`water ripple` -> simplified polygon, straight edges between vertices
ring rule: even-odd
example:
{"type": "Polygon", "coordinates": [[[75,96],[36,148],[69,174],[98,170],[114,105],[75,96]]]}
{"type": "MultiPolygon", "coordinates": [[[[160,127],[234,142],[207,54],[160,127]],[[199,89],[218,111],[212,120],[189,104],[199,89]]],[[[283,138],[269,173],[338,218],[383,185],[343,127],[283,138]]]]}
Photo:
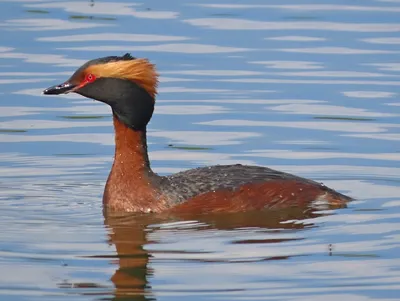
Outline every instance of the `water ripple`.
{"type": "Polygon", "coordinates": [[[361,3],[301,3],[286,1],[254,1],[250,3],[163,1],[140,3],[89,0],[85,1],[3,0],[0,4],[0,28],[4,32],[0,49],[0,189],[1,231],[0,238],[0,268],[8,272],[0,274],[0,300],[91,300],[95,299],[182,300],[395,300],[399,295],[400,200],[399,133],[399,5],[399,0],[365,1],[361,3]],[[113,159],[114,144],[111,111],[107,106],[73,94],[43,97],[41,93],[48,86],[63,82],[84,62],[97,56],[120,55],[130,51],[134,57],[147,57],[156,64],[161,75],[155,114],[148,128],[149,154],[154,171],[163,175],[210,164],[247,164],[265,166],[313,179],[357,199],[341,209],[296,207],[278,211],[207,215],[102,215],[102,193],[113,159]]]}
{"type": "Polygon", "coordinates": [[[182,22],[184,22],[194,26],[202,27],[220,30],[293,30],[311,30],[357,32],[396,32],[400,31],[400,24],[394,23],[395,24],[379,23],[348,23],[326,22],[270,22],[249,20],[245,19],[223,18],[201,18],[197,19],[187,19],[182,22]]]}

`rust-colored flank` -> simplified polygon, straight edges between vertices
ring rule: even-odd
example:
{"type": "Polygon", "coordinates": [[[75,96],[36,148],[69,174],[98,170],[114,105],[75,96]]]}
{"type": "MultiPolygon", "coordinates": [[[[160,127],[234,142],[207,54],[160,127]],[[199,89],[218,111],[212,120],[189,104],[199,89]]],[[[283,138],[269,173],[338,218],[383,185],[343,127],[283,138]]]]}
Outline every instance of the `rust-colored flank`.
{"type": "Polygon", "coordinates": [[[146,59],[137,59],[128,54],[121,56],[113,56],[96,59],[88,62],[81,67],[63,84],[45,89],[44,94],[60,94],[74,92],[89,98],[97,100],[109,105],[112,109],[115,134],[115,152],[113,165],[105,186],[103,198],[104,209],[112,211],[125,212],[158,213],[162,212],[187,213],[240,212],[258,210],[319,205],[341,207],[353,199],[321,184],[305,178],[259,166],[229,165],[220,165],[193,169],[168,176],[159,176],[151,170],[147,149],[146,129],[153,113],[157,93],[158,75],[154,66],[146,59]]]}
{"type": "Polygon", "coordinates": [[[190,199],[186,202],[173,208],[172,211],[185,212],[211,213],[224,212],[236,212],[256,210],[261,210],[265,208],[274,209],[281,209],[293,206],[303,207],[308,203],[315,201],[326,199],[326,203],[334,206],[339,205],[344,202],[339,197],[339,195],[335,196],[323,191],[316,185],[294,180],[275,180],[262,183],[252,183],[246,184],[235,190],[226,190],[222,189],[218,191],[205,193],[194,197],[190,199]]]}

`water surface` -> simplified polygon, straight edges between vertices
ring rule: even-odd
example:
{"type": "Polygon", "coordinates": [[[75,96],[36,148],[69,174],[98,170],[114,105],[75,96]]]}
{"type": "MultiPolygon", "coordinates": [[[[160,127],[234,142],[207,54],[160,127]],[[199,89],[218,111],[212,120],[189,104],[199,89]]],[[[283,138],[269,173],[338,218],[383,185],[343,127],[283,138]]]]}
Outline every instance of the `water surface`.
{"type": "Polygon", "coordinates": [[[9,0],[0,2],[0,209],[2,213],[0,242],[0,300],[233,300],[394,300],[400,297],[400,105],[399,100],[400,88],[400,7],[398,1],[329,2],[283,1],[152,1],[146,2],[9,0]],[[156,64],[161,75],[156,110],[148,129],[150,157],[155,171],[163,175],[203,165],[240,163],[263,165],[312,178],[359,199],[346,209],[318,211],[298,208],[276,212],[226,215],[190,216],[103,216],[101,202],[103,187],[110,168],[114,147],[110,110],[105,105],[74,95],[52,97],[40,95],[44,88],[63,81],[85,61],[100,56],[121,55],[127,52],[139,57],[147,57],[156,64]]]}

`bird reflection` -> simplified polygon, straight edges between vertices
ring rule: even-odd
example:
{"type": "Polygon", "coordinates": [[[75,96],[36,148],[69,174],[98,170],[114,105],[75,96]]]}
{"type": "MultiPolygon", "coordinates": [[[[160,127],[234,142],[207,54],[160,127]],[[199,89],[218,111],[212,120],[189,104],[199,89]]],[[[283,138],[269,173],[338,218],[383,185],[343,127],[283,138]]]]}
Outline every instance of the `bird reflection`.
{"type": "MultiPolygon", "coordinates": [[[[157,215],[157,217],[151,215],[145,216],[132,216],[127,215],[113,216],[105,214],[105,223],[110,232],[109,236],[110,242],[115,245],[116,250],[118,257],[118,267],[111,279],[115,288],[114,292],[115,300],[126,300],[127,296],[131,300],[157,300],[152,294],[152,288],[148,281],[154,276],[154,271],[151,267],[151,251],[148,251],[143,247],[150,242],[148,236],[153,231],[157,231],[155,227],[151,227],[152,231],[148,226],[163,223],[190,220],[194,220],[209,226],[196,229],[196,231],[201,231],[205,229],[213,229],[222,231],[253,227],[279,231],[293,230],[297,231],[316,226],[311,222],[299,222],[299,221],[322,215],[314,210],[296,207],[284,210],[263,212],[253,212],[233,214],[193,215],[179,216],[157,215]]],[[[259,241],[237,241],[232,243],[277,243],[289,240],[287,239],[278,239],[259,241]]],[[[288,258],[288,256],[268,258],[264,260],[275,260],[288,258]]]]}
{"type": "Polygon", "coordinates": [[[115,298],[112,300],[156,300],[151,294],[151,287],[149,283],[149,278],[153,275],[154,271],[149,266],[149,261],[151,257],[150,253],[143,248],[148,242],[146,227],[151,224],[156,220],[143,216],[132,216],[127,215],[117,216],[105,215],[105,224],[109,229],[109,242],[115,245],[118,259],[116,263],[118,267],[111,278],[115,288],[114,292],[115,298]]]}
{"type": "MultiPolygon", "coordinates": [[[[202,231],[212,229],[219,231],[229,231],[241,228],[253,228],[271,230],[278,233],[282,231],[302,231],[317,226],[311,221],[315,217],[323,215],[322,213],[310,208],[302,208],[296,207],[283,210],[260,212],[252,212],[232,214],[183,215],[130,215],[126,214],[118,215],[104,213],[104,224],[107,229],[109,243],[115,246],[116,255],[112,257],[117,259],[111,263],[116,266],[115,271],[110,277],[113,289],[82,283],[69,284],[69,287],[79,288],[82,295],[101,295],[100,300],[141,300],[146,301],[157,300],[150,283],[155,273],[152,267],[152,251],[145,248],[149,245],[158,241],[150,241],[149,236],[153,231],[158,231],[157,225],[173,222],[188,221],[196,221],[202,225],[192,231],[202,231]],[[87,292],[89,288],[101,288],[102,292],[97,293],[87,292]]],[[[278,238],[273,239],[239,240],[230,242],[235,244],[270,243],[275,244],[294,239],[278,238]]],[[[285,260],[291,256],[274,256],[260,260],[285,260]]],[[[102,256],[109,260],[110,256],[102,256]]],[[[223,257],[217,261],[224,261],[223,257]]],[[[59,287],[66,287],[65,283],[59,287]]]]}

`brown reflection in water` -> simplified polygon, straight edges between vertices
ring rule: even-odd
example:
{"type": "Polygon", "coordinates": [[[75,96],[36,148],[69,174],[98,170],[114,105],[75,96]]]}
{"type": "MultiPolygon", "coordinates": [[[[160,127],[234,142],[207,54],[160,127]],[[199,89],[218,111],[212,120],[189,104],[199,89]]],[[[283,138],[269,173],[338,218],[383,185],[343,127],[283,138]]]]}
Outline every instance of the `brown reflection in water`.
{"type": "MultiPolygon", "coordinates": [[[[118,215],[104,214],[104,222],[109,232],[108,237],[111,244],[115,245],[117,255],[110,258],[117,258],[111,262],[117,265],[115,272],[110,278],[114,286],[113,292],[106,291],[94,293],[86,291],[81,293],[85,295],[98,295],[101,300],[108,300],[111,293],[111,300],[156,300],[150,284],[150,280],[154,274],[154,270],[150,266],[153,251],[146,250],[145,246],[150,243],[158,243],[148,239],[150,231],[158,231],[156,224],[184,221],[197,221],[202,225],[197,227],[194,223],[191,231],[215,230],[226,231],[238,230],[240,228],[255,228],[272,232],[300,231],[315,226],[311,221],[301,221],[322,215],[313,209],[297,207],[283,210],[260,212],[237,213],[233,214],[181,215],[118,215]]],[[[233,241],[230,243],[239,244],[281,243],[292,239],[286,238],[278,239],[253,240],[249,239],[233,241]]],[[[285,260],[290,256],[275,256],[261,259],[261,261],[270,260],[285,260]]],[[[74,284],[72,288],[90,288],[85,284],[74,284]]],[[[162,250],[156,252],[169,253],[186,253],[178,251],[162,250]]],[[[224,257],[212,261],[225,261],[224,257]]],[[[210,260],[196,259],[196,261],[205,262],[210,260]]],[[[111,256],[95,256],[107,258],[111,256]]],[[[202,251],[198,252],[200,259],[202,251]]]]}
{"type": "MultiPolygon", "coordinates": [[[[315,226],[311,223],[303,223],[298,221],[322,215],[310,209],[300,208],[291,208],[285,210],[261,212],[252,212],[231,214],[195,215],[196,214],[181,216],[162,215],[134,216],[117,216],[105,215],[105,224],[110,230],[109,238],[111,243],[115,245],[118,258],[118,267],[111,279],[115,287],[114,294],[116,300],[124,300],[129,296],[136,296],[134,300],[155,300],[149,281],[155,271],[148,265],[151,260],[151,251],[145,251],[144,246],[149,243],[148,234],[152,231],[158,230],[153,226],[149,228],[148,226],[162,223],[182,221],[197,221],[208,226],[190,229],[194,231],[201,231],[207,229],[212,229],[224,231],[234,230],[240,228],[255,228],[278,232],[287,230],[298,231],[315,226]],[[281,223],[290,220],[297,220],[292,222],[281,223]]],[[[242,243],[246,244],[257,243],[279,243],[290,239],[283,239],[263,240],[258,240],[234,241],[231,243],[242,243]]],[[[271,258],[266,258],[263,260],[278,260],[287,259],[289,256],[278,256],[271,258]]],[[[172,252],[165,249],[165,253],[172,252]]],[[[221,257],[220,261],[225,260],[221,257]]],[[[172,251],[174,254],[178,251],[172,251]]]]}
{"type": "Polygon", "coordinates": [[[151,254],[143,248],[149,242],[147,238],[147,233],[146,229],[148,225],[152,224],[156,221],[152,217],[127,215],[125,216],[117,216],[105,215],[105,224],[109,229],[109,242],[115,245],[118,259],[116,263],[118,267],[112,276],[111,279],[115,287],[114,294],[116,299],[121,299],[125,300],[129,296],[134,300],[157,300],[151,294],[151,287],[149,284],[149,278],[153,275],[154,271],[148,266],[151,254]]]}

